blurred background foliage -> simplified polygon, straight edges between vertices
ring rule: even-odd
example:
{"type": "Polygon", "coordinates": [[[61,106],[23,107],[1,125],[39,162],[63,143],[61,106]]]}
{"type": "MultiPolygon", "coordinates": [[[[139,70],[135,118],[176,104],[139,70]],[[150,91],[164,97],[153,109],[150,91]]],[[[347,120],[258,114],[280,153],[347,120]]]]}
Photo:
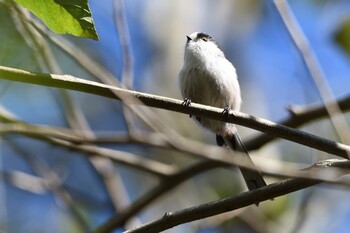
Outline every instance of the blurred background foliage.
{"type": "Polygon", "coordinates": [[[349,54],[350,54],[350,17],[346,17],[348,18],[345,18],[335,35],[336,42],[349,54]]]}
{"type": "MultiPolygon", "coordinates": [[[[183,61],[183,50],[187,34],[196,31],[207,32],[217,40],[229,60],[236,66],[243,95],[243,112],[275,121],[281,120],[288,116],[287,107],[291,105],[304,106],[321,100],[299,53],[296,49],[273,3],[267,0],[172,1],[150,0],[128,0],[123,3],[130,35],[133,64],[134,89],[159,95],[180,98],[177,77],[183,61]]],[[[0,188],[0,207],[0,228],[1,232],[86,232],[80,224],[87,224],[90,230],[105,222],[116,210],[115,205],[98,172],[85,155],[35,140],[14,135],[1,140],[1,162],[2,180],[0,188]],[[29,185],[10,179],[15,173],[51,180],[58,180],[73,199],[72,205],[68,205],[64,197],[54,187],[29,185]]],[[[259,208],[251,207],[177,227],[166,232],[347,232],[350,212],[349,190],[328,185],[319,186],[262,203],[259,208]]],[[[291,8],[317,56],[324,71],[331,89],[336,98],[349,94],[350,1],[345,0],[289,0],[291,8]]],[[[41,72],[53,72],[45,62],[49,58],[56,62],[59,68],[54,71],[92,80],[96,79],[46,37],[42,38],[49,47],[41,51],[20,22],[18,15],[5,1],[0,1],[0,20],[1,24],[0,65],[41,72]],[[48,58],[44,51],[50,51],[48,58]]],[[[135,226],[159,217],[165,212],[189,207],[239,193],[244,190],[239,173],[235,170],[216,169],[195,177],[159,198],[129,222],[127,226],[135,226]]],[[[0,88],[1,105],[25,122],[36,124],[69,127],[68,110],[61,91],[37,86],[1,81],[0,88]]],[[[63,36],[90,57],[96,60],[119,79],[123,76],[123,62],[120,38],[114,25],[112,0],[89,1],[100,40],[96,41],[68,36],[63,36]]],[[[99,133],[124,132],[126,128],[122,105],[118,102],[90,95],[71,92],[70,96],[76,108],[81,110],[90,128],[99,133]]],[[[118,177],[118,187],[115,192],[122,208],[126,206],[157,183],[155,177],[115,163],[112,167],[104,167],[118,177]]],[[[253,153],[254,155],[301,163],[311,163],[330,156],[302,146],[283,141],[276,141],[253,153]]],[[[197,125],[185,115],[156,109],[151,109],[170,127],[184,136],[215,145],[214,136],[197,125]]],[[[138,145],[109,145],[110,148],[132,152],[170,164],[181,166],[194,160],[185,155],[138,145]]],[[[304,126],[303,130],[328,138],[338,140],[327,119],[304,126]]],[[[245,139],[253,137],[257,132],[239,126],[239,131],[245,139]]],[[[145,126],[137,122],[138,130],[147,130],[145,126]]]]}

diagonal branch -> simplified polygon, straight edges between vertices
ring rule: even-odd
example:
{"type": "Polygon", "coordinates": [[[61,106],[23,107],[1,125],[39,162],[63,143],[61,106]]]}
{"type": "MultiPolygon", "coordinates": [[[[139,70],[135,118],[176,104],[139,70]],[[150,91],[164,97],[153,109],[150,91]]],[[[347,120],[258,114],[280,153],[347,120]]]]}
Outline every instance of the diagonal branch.
{"type": "MultiPolygon", "coordinates": [[[[315,104],[310,106],[302,107],[289,107],[290,117],[286,119],[279,122],[279,124],[293,128],[297,128],[303,125],[322,118],[329,116],[324,104],[315,104]]],[[[255,137],[248,140],[244,143],[248,150],[256,150],[275,139],[276,139],[276,136],[264,134],[261,134],[255,137]]],[[[338,105],[341,111],[345,112],[350,110],[350,96],[346,96],[338,100],[336,104],[338,105]]]]}
{"type": "Polygon", "coordinates": [[[119,163],[161,177],[163,177],[171,174],[175,171],[173,166],[164,164],[147,158],[141,158],[130,152],[118,151],[110,149],[97,147],[92,145],[81,145],[74,143],[83,137],[69,130],[64,130],[57,128],[53,128],[41,126],[35,126],[23,123],[14,124],[16,123],[4,124],[0,123],[0,135],[13,134],[18,134],[44,141],[63,147],[90,155],[96,155],[116,161],[119,163]]]}
{"type": "MultiPolygon", "coordinates": [[[[266,186],[255,190],[250,191],[220,200],[189,208],[173,212],[168,212],[161,218],[137,228],[125,231],[125,233],[157,233],[181,224],[197,220],[235,210],[246,206],[253,205],[256,201],[260,202],[268,200],[293,192],[318,184],[321,181],[302,178],[294,178],[266,186]]],[[[326,169],[332,167],[350,168],[350,161],[346,160],[338,161],[325,160],[313,165],[310,169],[315,170],[326,169]]],[[[100,233],[104,231],[96,231],[100,233]]]]}
{"type": "Polygon", "coordinates": [[[335,142],[321,137],[297,130],[260,118],[255,117],[244,113],[231,111],[228,115],[222,114],[223,109],[203,105],[194,103],[189,106],[183,105],[181,100],[139,92],[129,90],[99,83],[73,77],[69,75],[60,75],[37,73],[6,67],[0,66],[0,79],[34,84],[51,87],[68,89],[106,97],[116,99],[123,99],[127,104],[138,103],[135,99],[150,107],[154,107],[193,115],[207,117],[213,119],[219,120],[241,125],[279,137],[291,141],[316,149],[342,157],[346,159],[349,152],[350,154],[350,146],[335,142]]]}

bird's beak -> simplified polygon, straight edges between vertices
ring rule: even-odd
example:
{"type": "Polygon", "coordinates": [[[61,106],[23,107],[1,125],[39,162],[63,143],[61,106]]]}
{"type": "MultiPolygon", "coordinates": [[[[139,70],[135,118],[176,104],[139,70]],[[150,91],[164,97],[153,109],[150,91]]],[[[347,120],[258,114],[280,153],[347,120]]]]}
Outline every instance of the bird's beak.
{"type": "Polygon", "coordinates": [[[193,39],[191,37],[187,35],[186,38],[187,36],[187,41],[191,41],[193,39]]]}

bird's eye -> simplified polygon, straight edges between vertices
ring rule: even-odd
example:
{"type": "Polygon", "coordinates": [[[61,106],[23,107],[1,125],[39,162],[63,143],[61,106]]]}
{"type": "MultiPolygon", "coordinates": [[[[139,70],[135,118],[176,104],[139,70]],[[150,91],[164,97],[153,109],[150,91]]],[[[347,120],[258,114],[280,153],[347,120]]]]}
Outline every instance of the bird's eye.
{"type": "Polygon", "coordinates": [[[208,41],[208,38],[204,37],[201,39],[206,42],[208,41]]]}

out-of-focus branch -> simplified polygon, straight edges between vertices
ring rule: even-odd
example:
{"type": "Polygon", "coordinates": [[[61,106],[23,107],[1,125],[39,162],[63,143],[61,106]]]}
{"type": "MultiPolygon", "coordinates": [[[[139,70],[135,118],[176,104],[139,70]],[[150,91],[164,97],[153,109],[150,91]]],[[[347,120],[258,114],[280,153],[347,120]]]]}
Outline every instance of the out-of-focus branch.
{"type": "MultiPolygon", "coordinates": [[[[337,104],[328,83],[322,68],[307,38],[304,34],[286,0],[274,0],[275,5],[290,35],[293,41],[301,55],[311,75],[313,81],[318,91],[328,113],[331,121],[342,143],[350,143],[350,139],[349,128],[348,124],[344,116],[342,116],[340,108],[337,104]]],[[[348,153],[348,158],[350,158],[350,153],[348,153]]]]}
{"type": "MultiPolygon", "coordinates": [[[[279,122],[279,124],[294,128],[297,128],[303,125],[322,118],[329,116],[328,112],[323,104],[313,105],[303,107],[295,106],[289,107],[290,117],[286,119],[279,122]]],[[[271,135],[265,134],[261,134],[254,137],[244,142],[245,145],[248,150],[255,150],[260,148],[264,145],[277,138],[271,135]]],[[[350,96],[347,96],[336,101],[341,111],[345,112],[350,110],[350,96]]]]}
{"type": "MultiPolygon", "coordinates": [[[[0,134],[4,136],[8,134],[18,134],[27,136],[69,149],[74,150],[89,155],[96,155],[108,158],[120,163],[141,171],[147,172],[163,179],[167,177],[176,175],[180,171],[172,166],[149,159],[143,158],[132,153],[104,148],[98,147],[94,145],[90,145],[80,144],[81,136],[75,135],[72,130],[69,137],[61,137],[62,133],[68,135],[70,131],[66,129],[58,134],[60,138],[55,138],[55,133],[48,137],[50,131],[59,131],[59,128],[50,129],[50,127],[44,126],[30,126],[26,129],[27,124],[24,123],[12,124],[0,124],[0,134]]],[[[154,143],[150,140],[134,139],[138,142],[142,142],[149,146],[159,146],[166,149],[173,149],[179,152],[185,153],[199,159],[204,159],[212,162],[214,167],[238,165],[239,166],[254,169],[254,167],[250,167],[246,157],[237,152],[234,157],[225,149],[220,147],[208,145],[188,139],[181,139],[188,142],[179,144],[174,147],[167,146],[166,141],[161,141],[154,143]]],[[[255,160],[260,170],[265,174],[280,177],[298,177],[302,174],[294,171],[301,165],[278,161],[272,159],[256,157],[255,160]]],[[[308,175],[309,178],[320,178],[308,175]]],[[[193,168],[190,170],[194,171],[197,170],[193,168]]]]}
{"type": "MultiPolygon", "coordinates": [[[[293,192],[318,184],[321,181],[301,178],[290,179],[276,183],[254,190],[250,191],[234,196],[220,200],[189,208],[173,212],[168,212],[161,218],[137,228],[125,231],[125,233],[145,233],[143,232],[152,233],[157,233],[181,224],[205,218],[241,208],[247,206],[255,204],[253,203],[269,200],[293,192]]],[[[314,165],[309,169],[313,170],[326,169],[332,167],[343,167],[350,168],[350,162],[347,160],[333,162],[331,161],[323,161],[314,165]]],[[[99,233],[105,233],[111,231],[95,231],[99,233]]]]}
{"type": "Polygon", "coordinates": [[[231,111],[227,114],[222,114],[223,109],[193,103],[189,106],[184,105],[183,101],[161,96],[153,95],[140,92],[132,91],[91,81],[80,79],[67,75],[60,75],[37,73],[6,67],[0,66],[0,79],[41,85],[44,86],[60,88],[79,91],[115,99],[121,98],[129,104],[135,103],[134,98],[149,106],[199,116],[206,117],[245,126],[254,129],[319,150],[346,158],[350,152],[350,146],[339,143],[326,139],[301,131],[290,128],[276,123],[239,112],[231,111]]]}
{"type": "MultiPolygon", "coordinates": [[[[45,187],[51,191],[56,196],[68,207],[70,212],[78,224],[82,231],[86,231],[91,228],[89,222],[85,220],[85,219],[78,210],[77,206],[69,192],[68,192],[64,186],[60,176],[47,165],[46,162],[41,161],[29,152],[19,147],[14,143],[7,141],[6,143],[18,152],[15,154],[18,155],[24,159],[38,176],[42,177],[44,182],[45,187]]],[[[34,184],[28,182],[26,186],[30,186],[34,184]]],[[[38,181],[36,184],[36,188],[40,187],[38,181]]],[[[34,182],[35,179],[31,179],[31,182],[34,182]]],[[[27,175],[27,181],[29,181],[27,175]]],[[[17,181],[17,186],[19,183],[17,181]]]]}
{"type": "MultiPolygon", "coordinates": [[[[123,0],[113,0],[113,8],[114,22],[120,45],[122,53],[122,75],[121,82],[125,87],[129,89],[133,89],[134,74],[133,73],[133,58],[132,47],[130,39],[130,34],[127,20],[126,13],[125,5],[123,0]]],[[[135,121],[135,113],[142,114],[140,111],[134,111],[123,104],[123,115],[126,123],[127,131],[130,134],[134,133],[137,129],[137,125],[135,121]]]]}
{"type": "Polygon", "coordinates": [[[83,152],[87,154],[96,155],[111,159],[116,161],[121,164],[125,164],[129,166],[129,167],[133,167],[141,171],[147,172],[154,175],[158,177],[163,177],[172,174],[174,171],[174,166],[169,165],[145,158],[141,158],[132,153],[127,152],[119,151],[88,145],[78,145],[65,141],[52,139],[52,143],[80,152],[83,152]]]}
{"type": "MultiPolygon", "coordinates": [[[[113,205],[116,212],[123,206],[121,198],[125,195],[122,195],[126,192],[124,187],[120,183],[120,179],[119,174],[115,171],[113,163],[109,158],[105,158],[97,155],[96,156],[92,155],[89,159],[93,170],[96,172],[98,177],[105,188],[108,195],[113,205]]],[[[75,104],[73,99],[71,99],[69,93],[65,92],[61,92],[61,98],[63,105],[66,118],[68,122],[74,133],[83,138],[88,138],[92,140],[96,139],[96,136],[92,130],[79,105],[75,104]]]]}
{"type": "Polygon", "coordinates": [[[1,174],[2,179],[3,179],[10,184],[20,189],[30,192],[38,194],[42,194],[48,192],[47,188],[48,182],[47,180],[41,177],[39,177],[26,173],[19,171],[2,171],[1,174]]]}
{"type": "Polygon", "coordinates": [[[67,130],[66,133],[64,133],[58,129],[50,129],[49,127],[37,126],[33,126],[22,123],[23,124],[17,124],[13,123],[11,124],[1,124],[0,131],[0,135],[11,134],[19,134],[38,139],[73,150],[80,152],[87,153],[88,155],[92,155],[95,153],[96,155],[111,159],[121,164],[124,164],[149,173],[159,176],[164,176],[168,175],[172,173],[174,169],[172,166],[168,165],[148,159],[138,157],[131,153],[127,152],[117,151],[109,149],[88,145],[79,145],[74,143],[82,137],[73,133],[75,132],[67,130]],[[69,132],[71,132],[69,137],[69,132]],[[56,134],[58,136],[56,139],[56,134]]]}
{"type": "Polygon", "coordinates": [[[124,1],[122,0],[114,0],[114,21],[119,38],[119,42],[121,47],[122,53],[123,62],[122,79],[122,83],[128,88],[132,88],[133,86],[133,60],[131,48],[130,35],[125,13],[124,1]]]}

